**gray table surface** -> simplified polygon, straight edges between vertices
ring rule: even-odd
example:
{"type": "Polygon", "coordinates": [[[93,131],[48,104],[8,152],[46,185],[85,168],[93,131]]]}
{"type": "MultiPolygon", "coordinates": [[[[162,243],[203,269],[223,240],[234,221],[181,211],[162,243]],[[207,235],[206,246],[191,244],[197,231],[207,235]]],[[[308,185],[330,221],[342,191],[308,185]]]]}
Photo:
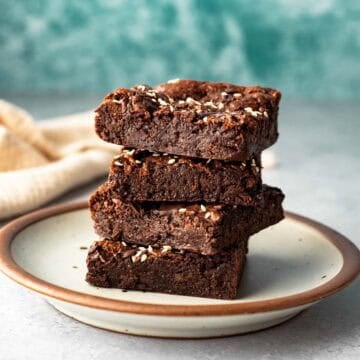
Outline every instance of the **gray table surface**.
{"type": "MultiPolygon", "coordinates": [[[[257,333],[221,339],[205,340],[161,340],[117,334],[86,326],[57,312],[37,295],[21,287],[0,275],[0,360],[25,359],[124,359],[309,359],[360,359],[360,281],[356,282],[340,293],[325,300],[283,325],[257,333]]],[[[279,163],[275,169],[265,171],[264,179],[267,183],[281,187],[287,196],[285,203],[286,209],[306,215],[335,228],[360,246],[360,228],[359,224],[360,208],[359,196],[360,154],[360,104],[309,103],[291,102],[284,98],[282,106],[280,120],[280,140],[274,147],[279,163]]],[[[91,109],[98,101],[98,96],[49,96],[45,98],[34,96],[8,96],[3,97],[27,108],[37,119],[91,109]]],[[[60,202],[85,197],[97,184],[93,183],[56,201],[60,202]]]]}

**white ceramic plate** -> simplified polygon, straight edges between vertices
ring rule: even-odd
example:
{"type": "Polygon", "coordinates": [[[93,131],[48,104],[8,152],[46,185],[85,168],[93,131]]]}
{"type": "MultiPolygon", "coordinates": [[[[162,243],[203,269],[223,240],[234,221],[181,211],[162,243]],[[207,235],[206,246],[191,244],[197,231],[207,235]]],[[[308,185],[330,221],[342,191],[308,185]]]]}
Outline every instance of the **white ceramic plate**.
{"type": "Polygon", "coordinates": [[[13,280],[41,294],[55,307],[62,312],[87,324],[115,331],[139,335],[163,337],[196,338],[225,336],[259,330],[281,323],[327,296],[338,291],[352,281],[360,272],[360,256],[357,248],[341,235],[325,226],[303,217],[288,213],[282,222],[257,234],[251,238],[247,265],[237,299],[229,301],[161,294],[98,288],[90,286],[84,281],[86,270],[85,260],[88,247],[97,237],[93,231],[92,224],[86,204],[72,204],[43,209],[20,218],[7,225],[0,233],[0,269],[13,280]]]}

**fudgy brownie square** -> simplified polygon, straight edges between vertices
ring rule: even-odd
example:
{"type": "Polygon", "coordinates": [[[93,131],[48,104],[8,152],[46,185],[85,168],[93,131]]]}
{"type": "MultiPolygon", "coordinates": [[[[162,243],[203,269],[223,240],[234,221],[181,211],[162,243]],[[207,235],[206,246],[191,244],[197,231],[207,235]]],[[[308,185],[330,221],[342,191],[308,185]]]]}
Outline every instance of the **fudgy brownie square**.
{"type": "Polygon", "coordinates": [[[245,242],[213,256],[206,256],[185,251],[175,251],[168,245],[154,250],[151,246],[145,247],[107,240],[102,240],[94,243],[90,248],[87,259],[88,272],[85,279],[92,285],[100,287],[151,291],[155,292],[222,299],[235,299],[240,278],[242,274],[246,257],[245,242]]]}
{"type": "Polygon", "coordinates": [[[177,80],[152,88],[145,85],[139,85],[130,89],[120,88],[107,95],[96,111],[95,124],[96,132],[103,140],[128,147],[185,156],[209,159],[234,160],[247,160],[273,144],[278,138],[277,123],[278,107],[281,95],[279,91],[273,89],[256,86],[249,87],[239,86],[227,83],[219,83],[189,80],[177,80]]]}
{"type": "Polygon", "coordinates": [[[114,158],[110,168],[109,180],[113,185],[113,189],[123,201],[151,201],[158,202],[163,201],[220,203],[234,205],[253,205],[262,189],[260,156],[256,156],[249,160],[241,162],[210,160],[155,153],[147,151],[140,151],[133,149],[122,149],[119,155],[114,158]]]}
{"type": "Polygon", "coordinates": [[[114,240],[122,240],[134,244],[157,247],[165,245],[169,245],[176,249],[197,252],[206,255],[214,254],[239,242],[257,232],[280,221],[283,217],[282,203],[284,196],[281,190],[264,185],[259,199],[256,206],[236,206],[193,203],[144,203],[140,204],[124,202],[118,197],[118,192],[113,190],[113,185],[105,183],[90,197],[89,204],[92,218],[94,222],[95,231],[103,238],[114,240]]]}

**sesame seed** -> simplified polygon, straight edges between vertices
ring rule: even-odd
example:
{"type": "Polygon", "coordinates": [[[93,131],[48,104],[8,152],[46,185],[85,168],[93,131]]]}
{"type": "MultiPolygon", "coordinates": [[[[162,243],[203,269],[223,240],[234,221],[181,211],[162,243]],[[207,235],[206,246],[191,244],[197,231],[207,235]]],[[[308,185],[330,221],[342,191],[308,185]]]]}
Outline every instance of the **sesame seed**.
{"type": "Polygon", "coordinates": [[[209,106],[213,108],[217,109],[217,106],[211,101],[207,101],[209,102],[205,102],[204,105],[209,106]]]}
{"type": "Polygon", "coordinates": [[[177,211],[180,213],[185,213],[187,209],[185,208],[181,208],[177,211]]]}
{"type": "Polygon", "coordinates": [[[208,117],[206,116],[203,118],[203,122],[207,123],[208,121],[208,117]]]}
{"type": "Polygon", "coordinates": [[[117,160],[121,158],[123,156],[121,155],[117,155],[112,158],[115,160],[117,160]]]}
{"type": "Polygon", "coordinates": [[[226,96],[229,94],[226,92],[221,92],[221,96],[227,97],[226,96]]]}
{"type": "Polygon", "coordinates": [[[168,156],[168,153],[163,153],[163,156],[168,156]]]}
{"type": "Polygon", "coordinates": [[[158,100],[159,104],[165,106],[169,105],[167,102],[160,98],[158,100]]]}
{"type": "Polygon", "coordinates": [[[178,78],[174,78],[176,79],[171,79],[166,82],[170,84],[172,83],[176,83],[180,81],[180,79],[178,78]]]}
{"type": "Polygon", "coordinates": [[[123,150],[124,155],[128,156],[132,156],[135,152],[135,149],[131,149],[133,150],[123,150]]]}
{"type": "Polygon", "coordinates": [[[114,161],[114,165],[117,166],[122,167],[123,165],[124,164],[118,161],[114,161]]]}
{"type": "Polygon", "coordinates": [[[256,116],[261,115],[261,112],[253,110],[251,107],[245,107],[244,110],[248,113],[255,117],[258,117],[256,116]]]}
{"type": "Polygon", "coordinates": [[[152,156],[157,157],[159,157],[161,155],[157,153],[153,153],[152,156]]]}
{"type": "Polygon", "coordinates": [[[152,253],[153,251],[153,249],[151,245],[149,245],[147,249],[148,252],[152,253]]]}
{"type": "Polygon", "coordinates": [[[123,241],[121,241],[121,243],[123,246],[127,246],[127,244],[123,241]]]}
{"type": "Polygon", "coordinates": [[[260,172],[260,168],[256,166],[255,168],[256,172],[260,172]]]}
{"type": "Polygon", "coordinates": [[[206,207],[202,204],[201,203],[200,208],[202,212],[206,212],[207,211],[206,207]]]}
{"type": "Polygon", "coordinates": [[[263,115],[267,118],[268,118],[268,114],[265,110],[263,113],[263,115]]]}
{"type": "Polygon", "coordinates": [[[205,219],[207,219],[211,217],[211,212],[206,212],[204,216],[205,219]]]}
{"type": "Polygon", "coordinates": [[[172,250],[172,247],[168,245],[164,245],[162,248],[162,249],[161,253],[165,253],[172,250]]]}
{"type": "Polygon", "coordinates": [[[219,103],[218,106],[219,109],[223,109],[224,108],[224,104],[223,103],[219,103]]]}
{"type": "Polygon", "coordinates": [[[172,113],[174,111],[174,107],[171,105],[169,105],[169,108],[172,113]]]}
{"type": "Polygon", "coordinates": [[[144,85],[140,85],[136,86],[136,88],[142,91],[146,91],[144,90],[146,89],[144,85]]]}
{"type": "Polygon", "coordinates": [[[120,100],[114,99],[113,98],[112,102],[118,104],[122,104],[122,102],[120,100]]]}
{"type": "Polygon", "coordinates": [[[176,161],[176,159],[170,159],[170,161],[169,159],[167,163],[170,164],[170,165],[175,163],[176,161]]]}
{"type": "Polygon", "coordinates": [[[139,247],[137,248],[141,251],[145,251],[147,249],[144,247],[139,247]]]}
{"type": "Polygon", "coordinates": [[[142,254],[140,260],[142,262],[146,261],[147,257],[147,255],[146,254],[142,254]]]}
{"type": "Polygon", "coordinates": [[[131,259],[133,263],[137,262],[138,258],[136,255],[132,255],[134,256],[131,256],[131,259]]]}
{"type": "Polygon", "coordinates": [[[139,160],[135,160],[135,163],[137,164],[141,164],[143,163],[139,160]]]}
{"type": "Polygon", "coordinates": [[[157,103],[157,100],[154,98],[152,98],[151,101],[155,103],[157,103]]]}
{"type": "Polygon", "coordinates": [[[186,102],[184,100],[180,100],[179,99],[178,104],[184,104],[186,102]]]}
{"type": "Polygon", "coordinates": [[[242,97],[242,94],[238,93],[235,93],[234,92],[233,97],[238,98],[242,97]]]}

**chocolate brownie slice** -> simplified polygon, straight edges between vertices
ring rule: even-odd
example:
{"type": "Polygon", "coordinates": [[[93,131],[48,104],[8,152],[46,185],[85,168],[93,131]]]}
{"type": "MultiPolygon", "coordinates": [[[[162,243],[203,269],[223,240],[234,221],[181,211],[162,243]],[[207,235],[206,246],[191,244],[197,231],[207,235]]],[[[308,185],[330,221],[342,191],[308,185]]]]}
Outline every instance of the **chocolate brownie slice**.
{"type": "Polygon", "coordinates": [[[118,194],[109,183],[104,183],[90,198],[89,203],[95,230],[101,237],[116,240],[123,240],[130,243],[156,247],[164,245],[169,245],[177,249],[188,250],[201,253],[207,255],[214,254],[239,242],[257,232],[280,221],[283,217],[282,203],[284,196],[281,190],[264,185],[262,194],[255,206],[241,206],[177,203],[144,203],[140,204],[123,202],[119,199],[118,194]]]}
{"type": "Polygon", "coordinates": [[[180,157],[179,156],[124,149],[114,159],[110,168],[109,182],[113,183],[113,189],[123,201],[164,201],[220,203],[234,205],[251,205],[255,203],[261,189],[260,157],[255,157],[250,160],[239,162],[232,162],[216,160],[208,160],[196,158],[180,157]]]}
{"type": "Polygon", "coordinates": [[[206,256],[189,252],[175,251],[168,245],[158,249],[147,247],[132,246],[123,242],[118,242],[107,240],[102,240],[94,243],[90,248],[87,259],[88,272],[85,279],[91,284],[99,287],[141,290],[174,294],[222,299],[235,299],[239,282],[245,262],[246,256],[244,242],[235,247],[212,256],[206,256]]]}
{"type": "Polygon", "coordinates": [[[279,91],[273,89],[256,86],[250,87],[238,86],[226,83],[218,83],[190,80],[179,80],[174,82],[160,85],[154,88],[144,85],[139,85],[130,89],[120,88],[107,95],[104,100],[96,110],[95,125],[96,131],[103,140],[128,147],[185,156],[211,159],[234,160],[246,160],[275,143],[278,137],[277,124],[278,107],[281,95],[279,91]]]}

